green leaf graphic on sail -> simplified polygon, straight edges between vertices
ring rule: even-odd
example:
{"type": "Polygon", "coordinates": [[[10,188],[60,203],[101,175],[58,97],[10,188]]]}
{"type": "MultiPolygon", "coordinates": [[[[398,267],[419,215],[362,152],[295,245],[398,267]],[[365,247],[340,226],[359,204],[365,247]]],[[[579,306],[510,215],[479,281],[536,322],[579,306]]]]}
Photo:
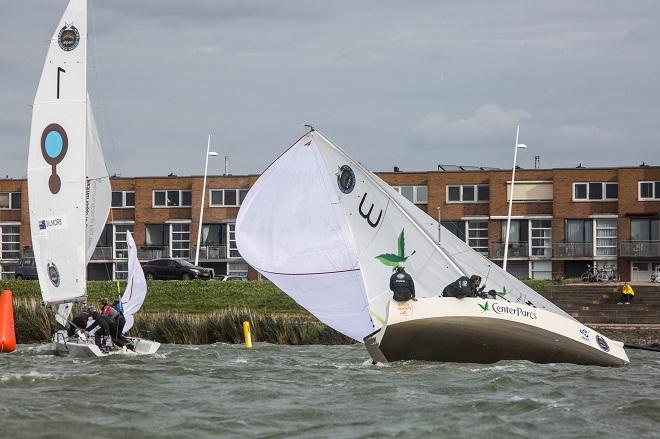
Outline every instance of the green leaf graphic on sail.
{"type": "Polygon", "coordinates": [[[402,229],[397,241],[397,254],[390,253],[386,253],[376,256],[376,260],[377,259],[387,266],[393,267],[393,271],[397,267],[399,263],[404,262],[417,251],[413,251],[409,256],[405,256],[405,242],[404,229],[402,229]]]}

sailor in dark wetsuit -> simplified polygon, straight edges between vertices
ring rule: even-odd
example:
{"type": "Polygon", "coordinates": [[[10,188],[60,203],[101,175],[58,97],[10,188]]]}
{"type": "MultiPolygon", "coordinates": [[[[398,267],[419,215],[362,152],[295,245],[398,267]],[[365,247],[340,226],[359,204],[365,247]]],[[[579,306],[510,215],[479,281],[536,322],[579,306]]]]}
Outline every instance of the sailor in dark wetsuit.
{"type": "Polygon", "coordinates": [[[399,265],[396,269],[395,273],[393,273],[390,279],[390,288],[393,293],[393,300],[398,301],[416,300],[414,284],[412,277],[406,272],[403,265],[399,265]]]}
{"type": "Polygon", "coordinates": [[[92,319],[92,324],[85,329],[89,332],[98,327],[94,334],[95,338],[95,344],[101,348],[104,352],[108,350],[105,343],[104,343],[110,335],[110,327],[109,320],[105,317],[101,315],[96,311],[92,311],[89,315],[89,319],[92,319]]]}
{"type": "Polygon", "coordinates": [[[67,329],[67,333],[69,337],[73,337],[78,329],[84,330],[87,326],[89,314],[86,310],[77,315],[69,325],[67,329]]]}
{"type": "Polygon", "coordinates": [[[483,292],[485,286],[480,288],[478,287],[481,282],[481,277],[477,275],[472,275],[470,278],[463,276],[445,287],[442,293],[442,297],[455,297],[461,299],[465,297],[477,297],[486,298],[487,294],[483,292]]]}

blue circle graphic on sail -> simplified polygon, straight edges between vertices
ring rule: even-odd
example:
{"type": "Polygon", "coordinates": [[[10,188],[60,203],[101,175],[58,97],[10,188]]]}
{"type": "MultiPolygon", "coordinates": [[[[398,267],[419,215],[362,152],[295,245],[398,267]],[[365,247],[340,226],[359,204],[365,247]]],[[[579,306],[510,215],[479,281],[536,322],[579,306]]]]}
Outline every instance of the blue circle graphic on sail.
{"type": "Polygon", "coordinates": [[[43,158],[52,168],[52,172],[48,182],[50,193],[57,194],[61,187],[61,180],[57,172],[57,166],[64,158],[68,150],[68,135],[62,126],[55,123],[51,123],[43,130],[41,138],[41,149],[43,158]]]}
{"type": "Polygon", "coordinates": [[[46,136],[45,143],[45,147],[47,155],[52,158],[55,158],[59,156],[62,150],[63,146],[63,142],[62,137],[60,133],[56,131],[50,131],[46,136]]]}

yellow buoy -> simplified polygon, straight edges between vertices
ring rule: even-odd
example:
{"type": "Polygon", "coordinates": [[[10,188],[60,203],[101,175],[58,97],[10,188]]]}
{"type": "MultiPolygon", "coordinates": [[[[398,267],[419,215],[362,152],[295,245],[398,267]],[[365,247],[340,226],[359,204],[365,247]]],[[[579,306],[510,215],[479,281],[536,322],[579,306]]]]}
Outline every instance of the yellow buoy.
{"type": "Polygon", "coordinates": [[[243,324],[243,328],[245,344],[245,347],[249,349],[252,347],[251,333],[250,329],[250,325],[248,321],[244,321],[243,324]]]}

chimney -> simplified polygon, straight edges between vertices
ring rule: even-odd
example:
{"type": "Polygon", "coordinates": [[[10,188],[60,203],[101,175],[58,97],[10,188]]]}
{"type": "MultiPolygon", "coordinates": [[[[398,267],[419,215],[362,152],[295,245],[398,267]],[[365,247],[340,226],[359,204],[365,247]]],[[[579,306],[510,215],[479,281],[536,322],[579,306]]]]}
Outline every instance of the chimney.
{"type": "Polygon", "coordinates": [[[398,166],[394,166],[393,171],[396,172],[400,172],[400,170],[398,166]]]}
{"type": "Polygon", "coordinates": [[[540,157],[541,156],[537,155],[533,158],[535,159],[534,167],[535,169],[539,169],[540,167],[540,157]]]}
{"type": "Polygon", "coordinates": [[[224,157],[225,161],[225,167],[224,174],[225,176],[229,175],[229,156],[226,156],[224,157]]]}

